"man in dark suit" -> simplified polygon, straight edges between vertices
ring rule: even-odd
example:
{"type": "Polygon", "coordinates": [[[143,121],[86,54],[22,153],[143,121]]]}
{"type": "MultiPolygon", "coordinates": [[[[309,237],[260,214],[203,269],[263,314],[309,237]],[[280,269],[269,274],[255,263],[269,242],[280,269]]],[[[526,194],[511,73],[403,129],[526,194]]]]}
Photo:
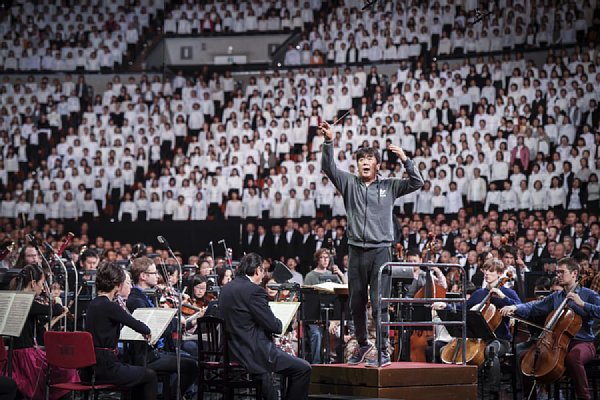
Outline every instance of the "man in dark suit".
{"type": "Polygon", "coordinates": [[[259,286],[263,278],[264,272],[262,265],[262,259],[258,254],[250,253],[243,257],[236,271],[236,278],[222,289],[219,300],[219,309],[220,317],[224,319],[231,353],[250,373],[262,381],[262,397],[269,400],[274,398],[271,373],[275,372],[288,378],[286,400],[307,399],[311,372],[310,364],[304,360],[290,355],[277,348],[273,342],[272,335],[282,333],[282,322],[276,318],[269,306],[267,292],[259,286]]]}
{"type": "Polygon", "coordinates": [[[265,229],[264,225],[260,224],[258,225],[257,234],[255,248],[255,252],[259,254],[265,258],[271,258],[271,242],[270,238],[265,229]]]}
{"type": "MultiPolygon", "coordinates": [[[[175,353],[167,350],[173,349],[172,334],[176,327],[177,321],[174,319],[154,348],[149,347],[145,342],[133,342],[130,346],[130,354],[133,365],[145,365],[149,368],[159,372],[177,373],[177,359],[175,353]]],[[[158,271],[154,262],[149,257],[141,257],[134,260],[130,270],[133,286],[126,303],[128,310],[132,313],[136,308],[157,307],[155,301],[144,293],[144,290],[155,288],[158,280],[158,271]]],[[[198,376],[198,367],[196,361],[190,358],[181,357],[181,393],[185,393],[191,386],[198,376]]],[[[176,398],[177,386],[172,384],[172,398],[176,398]]]]}
{"type": "Polygon", "coordinates": [[[537,255],[534,243],[531,241],[525,241],[523,249],[523,261],[527,267],[531,271],[539,271],[539,263],[540,259],[537,255]]]}
{"type": "Polygon", "coordinates": [[[246,226],[246,229],[242,235],[242,249],[244,253],[255,252],[257,249],[258,237],[254,223],[249,222],[246,226]]]}
{"type": "Polygon", "coordinates": [[[292,258],[296,258],[298,255],[299,248],[301,244],[302,240],[300,233],[294,228],[294,224],[292,219],[287,219],[285,229],[282,235],[282,253],[285,259],[292,258]]]}

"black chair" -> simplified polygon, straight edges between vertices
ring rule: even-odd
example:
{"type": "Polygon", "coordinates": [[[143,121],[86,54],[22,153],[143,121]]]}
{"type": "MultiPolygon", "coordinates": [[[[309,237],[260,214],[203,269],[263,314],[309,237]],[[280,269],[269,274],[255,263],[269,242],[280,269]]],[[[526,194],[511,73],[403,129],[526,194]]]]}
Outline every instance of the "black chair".
{"type": "Polygon", "coordinates": [[[199,368],[198,393],[198,398],[202,398],[205,392],[222,393],[225,399],[234,399],[235,389],[254,389],[255,399],[261,399],[261,381],[252,378],[241,364],[230,360],[227,337],[223,319],[211,316],[206,316],[198,319],[198,364],[199,368]]]}

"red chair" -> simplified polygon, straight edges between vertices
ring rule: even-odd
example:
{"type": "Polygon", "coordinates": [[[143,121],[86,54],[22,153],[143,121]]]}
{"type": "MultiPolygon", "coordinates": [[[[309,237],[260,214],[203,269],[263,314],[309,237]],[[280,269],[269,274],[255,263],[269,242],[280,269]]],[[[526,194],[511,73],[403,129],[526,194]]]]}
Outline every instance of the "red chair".
{"type": "Polygon", "coordinates": [[[5,363],[8,359],[8,354],[5,346],[4,341],[2,336],[0,336],[0,364],[1,364],[5,363]]]}
{"type": "MultiPolygon", "coordinates": [[[[96,363],[95,351],[91,333],[87,332],[66,332],[48,331],[44,333],[44,339],[46,355],[49,368],[54,367],[68,369],[78,369],[90,367],[94,367],[96,363]]],[[[95,369],[92,374],[91,382],[86,382],[52,383],[47,380],[46,387],[46,394],[49,395],[49,388],[53,388],[81,392],[91,392],[94,399],[99,391],[105,391],[122,392],[129,389],[109,384],[95,384],[95,369]]]]}

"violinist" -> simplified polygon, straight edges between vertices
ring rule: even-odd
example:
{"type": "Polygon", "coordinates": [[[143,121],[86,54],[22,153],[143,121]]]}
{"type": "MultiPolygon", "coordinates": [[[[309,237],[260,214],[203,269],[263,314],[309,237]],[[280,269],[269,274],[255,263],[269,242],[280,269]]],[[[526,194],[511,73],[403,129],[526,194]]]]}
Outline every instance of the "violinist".
{"type": "MultiPolygon", "coordinates": [[[[485,262],[481,269],[484,271],[484,280],[485,286],[474,291],[470,298],[467,301],[466,305],[469,309],[480,304],[488,295],[491,292],[490,302],[495,305],[498,310],[505,306],[510,306],[521,303],[517,293],[512,289],[505,286],[497,287],[499,281],[506,269],[504,263],[498,259],[493,259],[485,262]]],[[[495,331],[496,338],[487,343],[485,350],[486,365],[490,370],[488,375],[489,379],[490,394],[492,398],[499,399],[500,381],[501,374],[499,357],[504,356],[510,349],[510,345],[511,335],[509,327],[509,319],[504,317],[495,331]]],[[[433,306],[437,309],[446,307],[446,303],[437,303],[433,306]]]]}
{"type": "MultiPolygon", "coordinates": [[[[30,399],[43,399],[45,384],[47,378],[46,373],[49,369],[46,359],[46,354],[38,345],[35,334],[36,325],[39,318],[45,318],[50,312],[51,305],[34,300],[26,320],[20,337],[13,339],[13,378],[22,397],[30,399]]],[[[30,264],[24,266],[18,275],[11,281],[10,290],[17,290],[28,293],[33,293],[38,299],[44,291],[48,291],[45,274],[39,266],[30,264]]],[[[49,379],[54,383],[78,382],[77,370],[52,368],[49,379]]],[[[57,304],[52,307],[52,312],[54,319],[63,316],[69,310],[57,304]]],[[[59,399],[70,391],[50,389],[50,400],[59,399]]],[[[46,298],[51,295],[46,294],[46,298]]]]}
{"type": "Polygon", "coordinates": [[[211,301],[215,300],[216,296],[212,293],[209,293],[209,282],[206,276],[196,274],[193,278],[191,284],[189,285],[190,299],[190,303],[194,306],[198,308],[202,308],[206,309],[211,301]]]}
{"type": "MultiPolygon", "coordinates": [[[[580,271],[580,267],[573,258],[563,258],[558,261],[556,272],[559,282],[564,290],[555,292],[541,300],[537,300],[524,304],[507,306],[500,310],[503,316],[510,316],[515,315],[526,319],[538,316],[546,316],[559,307],[564,300],[568,299],[568,307],[582,318],[582,326],[575,336],[570,342],[565,361],[566,370],[572,378],[578,399],[591,399],[587,377],[584,365],[594,358],[596,353],[592,325],[594,319],[600,319],[600,296],[592,290],[582,287],[577,287],[580,271]]],[[[525,389],[533,383],[524,376],[524,385],[525,389]]],[[[530,390],[524,390],[524,395],[528,394],[530,390]]]]}
{"type": "MultiPolygon", "coordinates": [[[[117,345],[121,328],[125,325],[147,336],[150,336],[150,329],[143,323],[135,319],[115,302],[120,294],[127,296],[130,289],[131,283],[123,269],[111,262],[100,266],[96,279],[97,296],[92,300],[88,307],[86,330],[92,334],[97,362],[95,370],[97,383],[104,384],[113,384],[133,388],[133,399],[156,399],[157,383],[156,373],[151,369],[140,366],[127,365],[118,360],[118,355],[117,345]]],[[[82,375],[91,377],[91,371],[83,370],[82,375]]]]}
{"type": "Polygon", "coordinates": [[[217,283],[219,287],[220,288],[221,288],[228,283],[232,281],[233,277],[233,271],[231,268],[223,266],[219,266],[218,268],[217,266],[217,283]]]}
{"type": "MultiPolygon", "coordinates": [[[[177,358],[175,353],[170,351],[167,347],[167,339],[171,340],[172,334],[176,329],[176,319],[166,330],[164,335],[158,341],[155,348],[145,349],[146,343],[133,343],[130,347],[133,364],[138,365],[144,365],[158,372],[168,372],[174,375],[177,371],[177,358]]],[[[154,288],[157,284],[158,280],[158,272],[156,264],[149,257],[140,257],[133,261],[130,273],[132,281],[134,285],[127,300],[127,307],[132,314],[136,308],[155,307],[157,306],[150,297],[144,293],[145,290],[154,288]]],[[[181,388],[183,394],[191,387],[197,376],[198,372],[197,363],[192,359],[185,357],[181,357],[181,388]]],[[[177,390],[176,385],[172,385],[172,398],[176,397],[177,390]]]]}

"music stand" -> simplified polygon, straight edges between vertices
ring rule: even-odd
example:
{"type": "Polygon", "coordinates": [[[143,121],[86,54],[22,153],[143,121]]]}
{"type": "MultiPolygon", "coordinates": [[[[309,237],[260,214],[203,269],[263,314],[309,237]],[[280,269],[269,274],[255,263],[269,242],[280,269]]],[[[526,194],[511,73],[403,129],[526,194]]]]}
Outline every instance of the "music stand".
{"type": "MultiPolygon", "coordinates": [[[[467,310],[467,338],[478,338],[487,341],[496,339],[496,334],[492,331],[481,313],[471,310],[467,310]]],[[[444,310],[437,310],[437,314],[442,321],[462,321],[462,314],[456,311],[444,310]]],[[[451,336],[458,338],[463,338],[462,330],[460,325],[447,325],[446,328],[451,336]]]]}
{"type": "Polygon", "coordinates": [[[338,275],[334,274],[329,274],[323,273],[325,274],[321,274],[318,278],[320,283],[330,282],[337,283],[341,283],[338,275]]]}

